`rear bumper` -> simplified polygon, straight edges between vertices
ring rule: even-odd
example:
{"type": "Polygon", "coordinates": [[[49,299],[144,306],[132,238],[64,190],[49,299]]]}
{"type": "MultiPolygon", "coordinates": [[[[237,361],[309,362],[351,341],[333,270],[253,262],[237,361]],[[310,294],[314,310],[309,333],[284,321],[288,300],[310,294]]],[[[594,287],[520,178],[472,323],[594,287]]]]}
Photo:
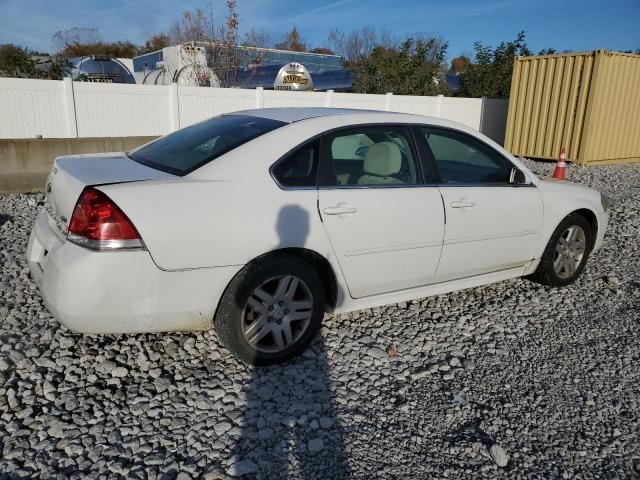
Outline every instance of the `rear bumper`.
{"type": "Polygon", "coordinates": [[[66,327],[82,333],[124,333],[200,330],[209,329],[218,303],[229,281],[242,266],[197,269],[182,271],[163,271],[156,266],[148,251],[143,250],[106,252],[92,251],[69,242],[49,222],[49,216],[43,210],[38,216],[29,241],[27,257],[32,276],[39,288],[45,304],[51,313],[66,327]]]}

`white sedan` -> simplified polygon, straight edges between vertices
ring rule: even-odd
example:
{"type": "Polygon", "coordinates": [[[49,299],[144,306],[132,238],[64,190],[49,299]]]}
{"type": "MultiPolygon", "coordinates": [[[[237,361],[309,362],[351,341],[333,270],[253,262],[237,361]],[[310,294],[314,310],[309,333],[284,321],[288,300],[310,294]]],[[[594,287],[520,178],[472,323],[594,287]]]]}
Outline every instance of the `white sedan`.
{"type": "Polygon", "coordinates": [[[68,328],[85,333],[120,333],[215,329],[222,342],[243,361],[259,366],[284,361],[301,352],[316,336],[325,312],[339,313],[453,291],[522,276],[553,286],[569,285],[580,275],[590,254],[601,246],[608,221],[607,198],[590,188],[561,181],[540,179],[500,146],[476,131],[443,119],[384,112],[314,108],[256,109],[219,116],[180,130],[126,153],[57,157],[46,186],[46,206],[36,219],[27,252],[31,272],[50,311],[68,328]]]}

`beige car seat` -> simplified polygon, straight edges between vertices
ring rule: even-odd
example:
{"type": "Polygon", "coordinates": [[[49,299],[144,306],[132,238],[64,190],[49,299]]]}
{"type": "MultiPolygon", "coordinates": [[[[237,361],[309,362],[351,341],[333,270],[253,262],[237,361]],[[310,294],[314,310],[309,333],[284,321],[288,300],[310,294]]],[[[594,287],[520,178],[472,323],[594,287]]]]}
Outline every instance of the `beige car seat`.
{"type": "Polygon", "coordinates": [[[401,184],[406,183],[398,179],[391,176],[400,172],[402,164],[402,156],[400,148],[394,143],[389,141],[373,144],[368,150],[363,166],[364,173],[358,180],[358,184],[363,185],[392,184],[401,184]]]}

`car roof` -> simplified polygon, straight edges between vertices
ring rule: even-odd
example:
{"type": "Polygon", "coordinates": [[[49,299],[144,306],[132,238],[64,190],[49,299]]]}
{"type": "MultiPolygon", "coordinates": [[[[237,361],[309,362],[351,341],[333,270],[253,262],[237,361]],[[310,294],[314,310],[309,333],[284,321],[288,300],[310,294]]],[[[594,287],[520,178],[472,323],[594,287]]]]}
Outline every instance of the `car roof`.
{"type": "Polygon", "coordinates": [[[360,114],[387,114],[392,115],[391,112],[387,112],[376,110],[355,109],[312,107],[281,107],[277,108],[270,108],[252,109],[230,113],[230,115],[246,115],[275,120],[290,123],[313,118],[343,115],[360,114]]]}
{"type": "Polygon", "coordinates": [[[289,124],[301,122],[326,124],[333,117],[340,125],[345,126],[351,121],[355,124],[364,123],[398,123],[421,124],[451,128],[464,131],[476,135],[478,131],[458,122],[442,118],[415,114],[377,110],[315,107],[280,107],[278,108],[263,108],[232,112],[226,115],[244,115],[280,121],[289,124]]]}

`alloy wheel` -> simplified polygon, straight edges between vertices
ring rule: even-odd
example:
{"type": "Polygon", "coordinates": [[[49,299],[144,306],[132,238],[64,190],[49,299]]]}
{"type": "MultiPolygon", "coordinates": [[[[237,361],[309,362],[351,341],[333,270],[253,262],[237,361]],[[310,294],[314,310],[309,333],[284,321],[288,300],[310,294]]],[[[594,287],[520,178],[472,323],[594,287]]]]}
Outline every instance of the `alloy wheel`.
{"type": "Polygon", "coordinates": [[[313,297],[309,288],[303,280],[293,275],[286,275],[271,278],[264,282],[251,293],[242,312],[242,332],[246,341],[257,351],[268,353],[278,353],[290,347],[298,341],[309,327],[313,313],[313,297]]]}
{"type": "Polygon", "coordinates": [[[572,225],[565,230],[559,238],[555,248],[553,266],[555,272],[560,279],[566,279],[572,277],[577,271],[584,258],[586,247],[586,235],[582,227],[576,225],[572,225]]]}

